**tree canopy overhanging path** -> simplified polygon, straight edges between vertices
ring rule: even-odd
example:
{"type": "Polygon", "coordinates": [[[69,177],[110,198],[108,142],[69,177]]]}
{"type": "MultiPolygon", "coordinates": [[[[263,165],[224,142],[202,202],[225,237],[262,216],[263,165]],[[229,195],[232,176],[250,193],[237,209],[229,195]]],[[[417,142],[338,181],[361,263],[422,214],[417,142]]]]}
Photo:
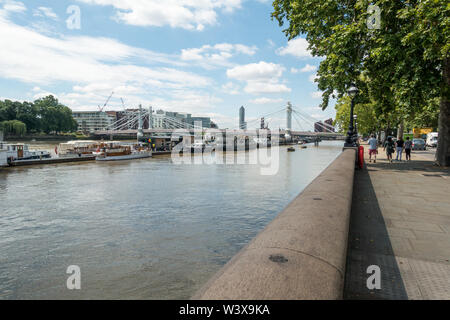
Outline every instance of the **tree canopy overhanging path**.
{"type": "Polygon", "coordinates": [[[309,49],[313,56],[322,58],[316,79],[319,90],[323,92],[322,108],[327,108],[330,98],[345,99],[347,89],[354,84],[361,90],[355,101],[357,105],[373,105],[373,121],[378,127],[403,129],[406,122],[416,119],[426,119],[422,116],[439,104],[439,139],[436,160],[442,166],[450,166],[450,8],[447,0],[387,1],[362,1],[292,0],[274,0],[272,18],[277,21],[289,40],[299,37],[305,37],[309,44],[309,49]]]}

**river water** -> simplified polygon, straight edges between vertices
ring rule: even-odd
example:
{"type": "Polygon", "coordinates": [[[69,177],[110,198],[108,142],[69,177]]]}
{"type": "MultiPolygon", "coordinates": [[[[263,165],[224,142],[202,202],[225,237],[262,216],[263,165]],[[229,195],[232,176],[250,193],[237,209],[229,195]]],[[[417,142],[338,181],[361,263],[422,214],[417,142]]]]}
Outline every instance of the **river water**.
{"type": "Polygon", "coordinates": [[[342,142],[322,142],[318,148],[311,146],[288,154],[285,147],[280,148],[280,169],[275,176],[262,176],[258,165],[174,165],[168,155],[128,162],[66,164],[0,169],[0,299],[187,299],[260,231],[322,171],[339,155],[342,149],[342,142]],[[81,290],[68,290],[65,283],[70,275],[65,272],[71,264],[81,268],[81,290]]]}

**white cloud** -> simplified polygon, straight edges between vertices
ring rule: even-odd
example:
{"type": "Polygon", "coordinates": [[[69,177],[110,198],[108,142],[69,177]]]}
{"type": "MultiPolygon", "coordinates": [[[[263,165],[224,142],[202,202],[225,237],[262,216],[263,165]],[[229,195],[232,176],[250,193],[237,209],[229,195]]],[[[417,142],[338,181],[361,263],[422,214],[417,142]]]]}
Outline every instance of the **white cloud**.
{"type": "Polygon", "coordinates": [[[307,65],[300,70],[300,71],[305,73],[309,72],[313,72],[317,70],[317,67],[309,64],[305,64],[307,65]]]}
{"type": "MultiPolygon", "coordinates": [[[[216,124],[218,124],[219,128],[228,128],[232,129],[237,127],[239,122],[239,118],[225,115],[217,113],[201,113],[200,116],[210,117],[216,124]]],[[[236,113],[238,112],[237,110],[236,113]]]]}
{"type": "Polygon", "coordinates": [[[2,4],[2,8],[0,11],[0,15],[6,15],[10,13],[18,13],[25,12],[27,9],[25,5],[21,2],[12,0],[0,0],[0,4],[2,4]]]}
{"type": "Polygon", "coordinates": [[[244,90],[245,92],[250,93],[256,94],[265,93],[286,93],[291,92],[291,89],[286,86],[286,85],[278,83],[265,82],[253,81],[249,81],[246,86],[244,90]]]}
{"type": "Polygon", "coordinates": [[[307,64],[306,66],[300,69],[295,68],[291,68],[291,73],[295,74],[300,73],[304,73],[313,72],[317,70],[317,67],[312,65],[307,64]]]}
{"type": "Polygon", "coordinates": [[[17,25],[7,19],[6,15],[0,13],[0,44],[2,48],[0,56],[0,78],[11,79],[31,84],[30,97],[38,98],[50,93],[60,98],[61,102],[77,110],[95,109],[97,105],[103,104],[110,93],[115,92],[113,99],[109,105],[121,108],[120,96],[126,99],[127,105],[150,104],[171,107],[179,111],[188,110],[192,111],[204,108],[211,108],[220,101],[211,92],[213,82],[210,78],[165,65],[188,65],[177,55],[166,55],[126,45],[116,40],[107,38],[79,36],[53,36],[45,35],[29,28],[17,25]],[[57,92],[51,92],[54,83],[59,86],[73,89],[63,89],[57,92]],[[150,66],[157,63],[158,67],[150,66]]]}
{"type": "Polygon", "coordinates": [[[239,80],[265,80],[270,79],[277,78],[281,77],[284,70],[282,66],[277,64],[260,61],[262,62],[238,66],[231,69],[227,70],[227,77],[239,80]]]}
{"type": "Polygon", "coordinates": [[[280,56],[291,55],[300,58],[308,58],[313,57],[308,49],[309,44],[306,39],[301,38],[297,38],[288,42],[288,44],[286,47],[282,47],[277,50],[277,54],[282,55],[280,56]]]}
{"type": "Polygon", "coordinates": [[[167,0],[163,1],[159,0],[77,0],[85,3],[106,6],[113,6],[116,11],[115,20],[131,25],[140,26],[155,26],[159,27],[167,25],[174,28],[179,28],[202,31],[204,27],[217,24],[217,11],[231,12],[235,9],[241,8],[241,0],[167,0]]]}
{"type": "Polygon", "coordinates": [[[283,66],[277,64],[260,61],[262,62],[238,66],[227,70],[227,74],[228,78],[234,79],[248,82],[244,90],[246,93],[283,93],[292,91],[285,84],[279,83],[279,81],[285,69],[283,66]]]}
{"type": "Polygon", "coordinates": [[[41,91],[33,95],[33,100],[37,100],[41,98],[47,97],[47,96],[51,95],[58,99],[58,95],[54,93],[47,91],[41,91]]]}
{"type": "Polygon", "coordinates": [[[273,99],[264,97],[260,98],[258,98],[256,99],[250,100],[250,103],[257,104],[269,104],[280,103],[284,101],[282,98],[277,99],[273,99]]]}
{"type": "Polygon", "coordinates": [[[254,45],[252,47],[240,44],[235,44],[221,43],[213,46],[209,45],[205,45],[199,48],[195,48],[183,49],[181,53],[181,60],[186,61],[193,61],[198,65],[203,67],[209,69],[219,66],[232,66],[230,59],[237,54],[254,55],[257,49],[254,45]]]}
{"type": "Polygon", "coordinates": [[[40,34],[32,30],[14,24],[0,17],[0,45],[3,49],[0,58],[0,75],[6,78],[11,78],[35,84],[45,84],[57,81],[65,81],[83,83],[103,82],[120,84],[128,82],[137,82],[144,84],[159,81],[170,86],[193,87],[207,85],[210,80],[201,76],[167,67],[151,68],[132,64],[128,62],[128,58],[135,57],[144,61],[153,59],[160,62],[168,58],[163,57],[146,50],[128,46],[112,39],[88,37],[70,37],[54,38],[40,34]],[[107,62],[122,62],[119,64],[108,64],[107,62]]]}
{"type": "Polygon", "coordinates": [[[33,16],[46,17],[50,18],[54,20],[58,20],[58,16],[57,15],[53,10],[52,8],[48,7],[39,7],[33,11],[33,16]]]}

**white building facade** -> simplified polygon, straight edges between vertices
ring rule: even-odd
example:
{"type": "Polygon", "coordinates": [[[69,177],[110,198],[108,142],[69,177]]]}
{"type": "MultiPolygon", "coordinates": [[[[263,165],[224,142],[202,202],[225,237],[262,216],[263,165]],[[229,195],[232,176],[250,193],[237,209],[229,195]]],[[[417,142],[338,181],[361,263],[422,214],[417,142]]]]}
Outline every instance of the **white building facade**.
{"type": "Polygon", "coordinates": [[[73,118],[77,121],[78,125],[78,131],[83,132],[93,132],[99,130],[103,130],[107,129],[107,127],[111,125],[116,121],[116,116],[112,115],[105,112],[97,111],[73,111],[73,118]]]}

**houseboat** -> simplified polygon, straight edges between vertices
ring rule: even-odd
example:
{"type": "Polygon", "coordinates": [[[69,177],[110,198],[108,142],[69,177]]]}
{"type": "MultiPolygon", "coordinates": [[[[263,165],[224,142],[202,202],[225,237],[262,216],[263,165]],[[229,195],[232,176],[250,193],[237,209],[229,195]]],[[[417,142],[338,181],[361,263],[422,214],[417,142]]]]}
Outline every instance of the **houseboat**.
{"type": "Polygon", "coordinates": [[[51,158],[51,154],[47,151],[37,150],[30,150],[28,145],[24,144],[12,144],[0,142],[0,149],[6,149],[7,153],[7,157],[8,161],[18,161],[25,160],[42,159],[46,159],[51,158]]]}
{"type": "MultiPolygon", "coordinates": [[[[94,152],[97,152],[101,145],[102,141],[84,140],[78,140],[74,141],[70,141],[65,143],[61,143],[58,148],[58,155],[60,158],[81,157],[92,157],[94,152]]],[[[118,142],[112,142],[115,143],[120,143],[118,142]]]]}
{"type": "Polygon", "coordinates": [[[97,151],[92,154],[96,156],[96,161],[114,161],[125,160],[140,159],[152,157],[152,151],[147,147],[145,147],[141,144],[127,144],[120,142],[102,142],[97,151]]]}

